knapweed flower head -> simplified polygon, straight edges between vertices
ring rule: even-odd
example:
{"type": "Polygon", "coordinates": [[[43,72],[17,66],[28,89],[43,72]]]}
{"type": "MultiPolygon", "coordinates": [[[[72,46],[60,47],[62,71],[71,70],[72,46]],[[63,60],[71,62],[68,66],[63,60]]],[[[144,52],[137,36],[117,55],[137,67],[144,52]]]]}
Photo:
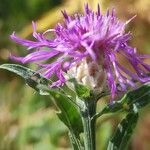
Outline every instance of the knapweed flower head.
{"type": "Polygon", "coordinates": [[[37,33],[35,23],[33,23],[33,34],[35,41],[26,40],[21,38],[17,37],[15,33],[11,34],[11,39],[20,44],[27,47],[29,54],[24,57],[19,57],[11,56],[13,59],[22,63],[34,62],[41,68],[37,71],[41,73],[47,78],[51,78],[54,74],[57,78],[57,81],[53,82],[52,86],[59,86],[63,85],[66,81],[65,73],[71,72],[79,81],[83,83],[87,83],[91,86],[92,84],[90,80],[94,80],[94,87],[101,87],[105,85],[109,88],[113,99],[118,91],[126,91],[129,86],[135,87],[135,81],[144,82],[150,81],[150,77],[146,73],[150,71],[150,66],[144,63],[143,59],[149,57],[146,55],[140,55],[136,53],[136,49],[128,45],[128,41],[131,39],[131,34],[125,32],[125,27],[131,21],[123,22],[116,17],[114,9],[111,12],[107,11],[105,15],[101,14],[99,4],[98,6],[98,10],[95,12],[89,9],[87,4],[85,6],[85,13],[81,14],[77,13],[71,16],[69,16],[64,10],[62,13],[64,17],[64,23],[58,23],[54,29],[50,29],[42,33],[37,33]],[[127,68],[120,64],[117,58],[118,54],[123,56],[128,61],[135,71],[131,71],[127,68]],[[49,38],[45,35],[52,34],[51,38],[49,38]]]}

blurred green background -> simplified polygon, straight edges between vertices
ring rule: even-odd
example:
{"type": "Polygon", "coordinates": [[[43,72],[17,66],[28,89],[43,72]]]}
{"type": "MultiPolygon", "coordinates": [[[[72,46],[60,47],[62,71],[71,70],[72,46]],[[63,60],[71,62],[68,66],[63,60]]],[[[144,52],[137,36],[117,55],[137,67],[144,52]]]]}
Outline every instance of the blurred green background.
{"type": "MultiPolygon", "coordinates": [[[[31,23],[32,19],[37,22],[37,31],[43,31],[54,26],[56,22],[61,21],[62,17],[60,10],[66,9],[69,14],[79,11],[82,12],[84,3],[87,1],[94,10],[98,1],[100,4],[103,12],[109,7],[115,7],[118,17],[123,20],[129,19],[136,14],[137,16],[130,24],[127,30],[130,30],[133,34],[133,38],[131,42],[132,45],[137,48],[140,53],[150,53],[150,17],[149,13],[150,9],[150,0],[128,0],[124,1],[116,0],[87,0],[89,1],[81,0],[23,0],[0,0],[0,64],[7,63],[12,63],[9,59],[9,52],[14,53],[17,55],[25,55],[26,53],[25,48],[13,43],[8,36],[15,30],[20,37],[32,39],[32,32],[31,23]]],[[[45,96],[44,97],[39,95],[26,85],[22,79],[11,73],[6,71],[0,70],[0,150],[67,150],[71,149],[67,135],[67,128],[60,122],[55,114],[55,110],[49,98],[45,96]]],[[[136,131],[132,138],[129,149],[134,150],[150,150],[150,130],[149,132],[150,124],[150,107],[147,107],[140,112],[140,117],[136,131]]],[[[97,127],[97,150],[105,150],[108,139],[114,131],[114,130],[122,115],[121,113],[120,115],[110,116],[106,116],[98,120],[97,127]]],[[[100,108],[106,103],[101,101],[98,108],[100,108]]],[[[29,67],[34,67],[30,65],[29,67]]]]}

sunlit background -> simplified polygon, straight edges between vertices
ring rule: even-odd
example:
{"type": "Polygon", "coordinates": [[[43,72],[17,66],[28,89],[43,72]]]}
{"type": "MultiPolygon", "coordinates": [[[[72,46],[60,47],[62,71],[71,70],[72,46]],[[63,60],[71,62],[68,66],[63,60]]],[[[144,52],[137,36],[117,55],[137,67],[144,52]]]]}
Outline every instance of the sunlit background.
{"type": "MultiPolygon", "coordinates": [[[[71,146],[70,146],[66,127],[58,119],[55,113],[55,110],[50,99],[39,95],[26,85],[22,79],[12,73],[6,71],[0,70],[0,150],[69,150],[71,146]]],[[[34,20],[37,24],[37,29],[39,32],[54,27],[55,24],[62,19],[61,10],[66,9],[69,14],[76,12],[82,12],[85,0],[0,0],[0,64],[13,62],[9,60],[9,52],[22,56],[26,54],[25,48],[17,45],[10,40],[9,36],[14,30],[20,37],[31,39],[32,32],[31,21],[34,20]]],[[[133,35],[131,45],[138,48],[136,49],[141,53],[150,53],[150,17],[149,13],[150,9],[150,0],[97,0],[89,0],[89,5],[95,10],[99,2],[103,13],[108,7],[117,9],[115,10],[119,18],[123,20],[129,20],[132,16],[137,15],[135,19],[129,24],[127,31],[131,31],[133,35]]],[[[150,150],[150,105],[141,111],[139,121],[135,133],[132,137],[129,150],[150,150]]],[[[116,115],[114,116],[106,116],[98,120],[97,125],[97,150],[105,150],[107,143],[122,115],[116,115]]],[[[102,107],[103,103],[99,103],[99,109],[102,107]]],[[[35,67],[28,64],[29,67],[35,67]]]]}

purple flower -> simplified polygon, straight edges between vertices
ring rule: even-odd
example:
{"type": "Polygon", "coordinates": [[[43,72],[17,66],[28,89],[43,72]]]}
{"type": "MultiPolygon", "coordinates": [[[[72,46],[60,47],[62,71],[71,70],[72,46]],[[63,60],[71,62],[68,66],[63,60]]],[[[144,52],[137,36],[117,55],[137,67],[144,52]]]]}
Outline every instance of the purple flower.
{"type": "Polygon", "coordinates": [[[135,87],[135,80],[144,83],[150,81],[150,77],[146,73],[150,71],[150,66],[144,63],[142,59],[149,57],[149,55],[140,55],[136,53],[136,49],[128,45],[128,41],[132,38],[130,33],[125,33],[125,27],[131,20],[124,22],[120,21],[115,15],[114,9],[110,12],[108,11],[103,15],[101,14],[99,4],[97,12],[90,10],[86,4],[85,9],[85,15],[77,13],[70,17],[65,11],[62,13],[64,17],[64,23],[58,23],[54,29],[50,29],[43,33],[37,33],[35,24],[33,22],[33,35],[36,40],[35,41],[25,40],[17,37],[14,32],[11,36],[11,39],[20,44],[27,47],[29,54],[24,57],[19,57],[11,56],[11,58],[19,62],[24,63],[34,62],[42,68],[38,71],[42,73],[45,77],[50,78],[54,75],[57,77],[57,81],[53,82],[53,86],[59,86],[65,83],[66,79],[64,74],[68,71],[75,66],[79,66],[85,59],[88,65],[89,62],[93,63],[94,62],[102,71],[105,76],[106,84],[109,88],[111,92],[112,100],[118,91],[126,91],[129,86],[135,87]],[[120,64],[120,63],[117,59],[118,54],[123,56],[130,64],[134,69],[134,71],[131,71],[127,68],[120,64]],[[47,36],[50,32],[53,36],[52,38],[48,38],[47,36]],[[50,62],[47,61],[50,60],[50,62]]]}

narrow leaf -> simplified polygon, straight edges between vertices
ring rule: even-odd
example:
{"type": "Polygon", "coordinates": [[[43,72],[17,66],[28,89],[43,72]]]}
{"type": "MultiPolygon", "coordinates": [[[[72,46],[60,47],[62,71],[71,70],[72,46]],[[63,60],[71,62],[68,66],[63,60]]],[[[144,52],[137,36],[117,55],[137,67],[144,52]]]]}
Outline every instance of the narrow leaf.
{"type": "Polygon", "coordinates": [[[140,87],[134,90],[130,91],[124,95],[121,99],[122,100],[115,101],[111,104],[109,104],[106,106],[104,108],[101,112],[98,112],[95,116],[96,118],[99,117],[104,114],[117,112],[119,111],[123,111],[132,112],[136,105],[137,110],[138,109],[140,109],[144,107],[150,103],[150,83],[146,83],[148,84],[144,84],[140,87]]]}
{"type": "Polygon", "coordinates": [[[130,113],[125,117],[127,118],[124,118],[118,126],[118,127],[115,133],[112,138],[109,142],[107,150],[126,150],[127,147],[132,134],[135,127],[137,123],[138,117],[138,113],[134,112],[136,113],[130,113]]]}
{"type": "MultiPolygon", "coordinates": [[[[59,110],[59,111],[57,114],[60,119],[69,129],[72,136],[73,142],[74,142],[74,146],[78,147],[79,150],[81,149],[80,137],[79,136],[81,132],[83,132],[82,120],[81,119],[78,109],[73,102],[73,100],[75,96],[71,97],[71,95],[67,95],[63,89],[63,87],[59,89],[48,88],[48,84],[51,82],[49,80],[45,78],[41,75],[30,69],[16,64],[5,64],[0,66],[1,69],[5,69],[9,71],[13,72],[24,78],[27,84],[34,89],[40,93],[46,93],[46,94],[51,96],[51,98],[53,98],[55,103],[57,106],[59,110]]],[[[66,87],[66,85],[64,86],[66,90],[70,89],[66,87]]]]}
{"type": "Polygon", "coordinates": [[[70,137],[72,137],[74,141],[74,145],[78,147],[79,150],[81,148],[80,137],[80,133],[83,132],[83,127],[81,117],[79,112],[77,108],[71,101],[68,96],[65,95],[58,91],[54,90],[50,90],[46,92],[49,92],[50,94],[54,99],[54,100],[60,111],[57,114],[59,118],[69,129],[72,136],[70,137]]]}
{"type": "Polygon", "coordinates": [[[150,83],[148,83],[143,85],[137,89],[127,93],[127,94],[122,101],[124,101],[130,108],[131,110],[134,103],[134,106],[135,104],[138,109],[139,109],[144,107],[150,103],[150,83]]]}
{"type": "Polygon", "coordinates": [[[87,87],[81,84],[77,83],[77,81],[73,78],[74,79],[70,79],[70,83],[71,82],[74,84],[75,90],[79,98],[84,99],[89,98],[91,94],[91,90],[87,87]]]}
{"type": "Polygon", "coordinates": [[[43,76],[36,72],[30,69],[20,65],[16,64],[2,64],[4,65],[0,65],[0,69],[4,69],[12,72],[15,73],[25,79],[26,83],[31,87],[37,91],[41,94],[47,94],[47,93],[43,91],[38,88],[38,85],[47,85],[51,82],[49,80],[43,77],[43,76]]]}

